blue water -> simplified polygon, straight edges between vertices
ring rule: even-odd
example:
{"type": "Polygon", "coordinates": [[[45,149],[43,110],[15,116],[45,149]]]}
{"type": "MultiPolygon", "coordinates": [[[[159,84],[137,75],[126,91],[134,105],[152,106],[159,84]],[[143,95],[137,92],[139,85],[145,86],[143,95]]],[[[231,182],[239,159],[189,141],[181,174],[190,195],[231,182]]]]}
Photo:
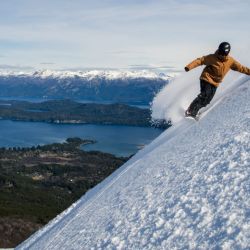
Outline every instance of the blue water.
{"type": "Polygon", "coordinates": [[[24,111],[33,112],[37,112],[35,113],[39,112],[37,113],[49,112],[46,110],[32,109],[27,109],[24,111]]]}
{"type": "Polygon", "coordinates": [[[120,156],[128,156],[137,152],[140,147],[148,144],[162,132],[161,129],[142,127],[107,125],[103,125],[81,124],[77,125],[73,124],[54,124],[38,122],[26,122],[16,121],[0,120],[0,147],[27,147],[52,143],[57,142],[63,142],[70,137],[79,137],[83,139],[88,139],[97,140],[96,144],[87,145],[82,148],[87,151],[94,150],[111,153],[120,156]]]}
{"type": "MultiPolygon", "coordinates": [[[[53,98],[53,99],[48,98],[44,98],[28,97],[0,97],[0,100],[5,101],[13,100],[22,101],[26,101],[30,102],[37,103],[43,102],[51,100],[63,100],[63,98],[59,98],[57,99],[53,98]]],[[[108,101],[92,101],[84,99],[75,99],[74,101],[81,103],[90,103],[107,104],[113,104],[118,102],[108,101]]],[[[130,103],[123,103],[125,104],[143,109],[149,109],[150,107],[150,105],[148,104],[130,103]]]]}

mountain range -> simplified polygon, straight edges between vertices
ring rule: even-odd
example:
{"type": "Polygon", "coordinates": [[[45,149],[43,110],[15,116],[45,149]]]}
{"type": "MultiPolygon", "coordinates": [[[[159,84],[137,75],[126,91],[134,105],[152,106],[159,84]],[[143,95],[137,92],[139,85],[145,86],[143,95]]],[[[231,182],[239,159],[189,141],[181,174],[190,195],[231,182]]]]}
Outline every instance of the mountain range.
{"type": "Polygon", "coordinates": [[[122,71],[116,70],[103,71],[99,70],[79,71],[62,71],[40,70],[41,71],[29,72],[0,72],[0,97],[23,98],[62,99],[66,98],[69,99],[90,101],[97,102],[113,102],[128,103],[149,104],[152,100],[156,93],[160,91],[169,81],[172,78],[173,74],[168,75],[163,73],[157,73],[144,70],[140,71],[122,71]]]}

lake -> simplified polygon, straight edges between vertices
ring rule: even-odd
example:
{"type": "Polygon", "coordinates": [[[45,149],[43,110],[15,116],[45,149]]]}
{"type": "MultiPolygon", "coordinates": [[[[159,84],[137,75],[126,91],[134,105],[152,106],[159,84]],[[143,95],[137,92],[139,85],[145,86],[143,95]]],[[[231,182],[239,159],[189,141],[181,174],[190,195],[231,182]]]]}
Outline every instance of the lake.
{"type": "Polygon", "coordinates": [[[18,121],[0,120],[0,147],[27,147],[47,144],[57,142],[63,142],[70,137],[79,137],[83,139],[89,139],[96,140],[97,143],[84,146],[83,149],[87,151],[96,150],[113,154],[117,156],[129,156],[137,152],[142,147],[148,144],[160,134],[164,130],[155,128],[127,126],[107,125],[79,124],[54,124],[38,122],[26,122],[18,121]]]}
{"type": "MultiPolygon", "coordinates": [[[[0,97],[0,100],[5,101],[13,100],[22,101],[26,101],[36,103],[38,103],[53,100],[65,100],[64,98],[60,98],[56,99],[55,98],[51,99],[47,98],[27,97],[0,97]]],[[[88,103],[107,104],[114,104],[118,102],[106,101],[93,101],[82,99],[70,99],[76,102],[83,103],[88,103]]],[[[136,107],[144,109],[149,109],[150,107],[150,105],[149,104],[137,103],[122,103],[120,104],[125,104],[127,105],[136,107]]]]}

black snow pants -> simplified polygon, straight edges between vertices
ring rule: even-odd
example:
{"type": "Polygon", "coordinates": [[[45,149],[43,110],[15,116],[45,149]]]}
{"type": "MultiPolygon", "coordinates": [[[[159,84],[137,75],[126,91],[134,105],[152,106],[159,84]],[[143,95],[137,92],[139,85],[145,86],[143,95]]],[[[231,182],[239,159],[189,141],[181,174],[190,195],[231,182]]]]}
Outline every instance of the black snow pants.
{"type": "Polygon", "coordinates": [[[188,109],[189,112],[194,116],[196,116],[199,110],[203,107],[204,107],[210,103],[215,94],[217,87],[203,80],[200,80],[200,84],[201,92],[193,101],[190,105],[188,109]]]}

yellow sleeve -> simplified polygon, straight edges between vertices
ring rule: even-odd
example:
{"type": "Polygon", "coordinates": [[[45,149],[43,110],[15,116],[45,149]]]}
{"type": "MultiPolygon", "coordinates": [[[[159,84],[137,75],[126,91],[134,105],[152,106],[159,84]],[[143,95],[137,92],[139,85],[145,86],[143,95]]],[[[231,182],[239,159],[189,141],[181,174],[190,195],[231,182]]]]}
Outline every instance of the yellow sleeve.
{"type": "Polygon", "coordinates": [[[186,66],[189,70],[191,70],[199,66],[204,65],[209,65],[211,62],[211,55],[206,55],[208,56],[204,56],[196,59],[186,66]]]}
{"type": "Polygon", "coordinates": [[[235,60],[234,61],[231,67],[232,70],[237,71],[241,73],[243,73],[249,75],[250,75],[250,68],[248,68],[242,65],[238,62],[235,60]]]}

